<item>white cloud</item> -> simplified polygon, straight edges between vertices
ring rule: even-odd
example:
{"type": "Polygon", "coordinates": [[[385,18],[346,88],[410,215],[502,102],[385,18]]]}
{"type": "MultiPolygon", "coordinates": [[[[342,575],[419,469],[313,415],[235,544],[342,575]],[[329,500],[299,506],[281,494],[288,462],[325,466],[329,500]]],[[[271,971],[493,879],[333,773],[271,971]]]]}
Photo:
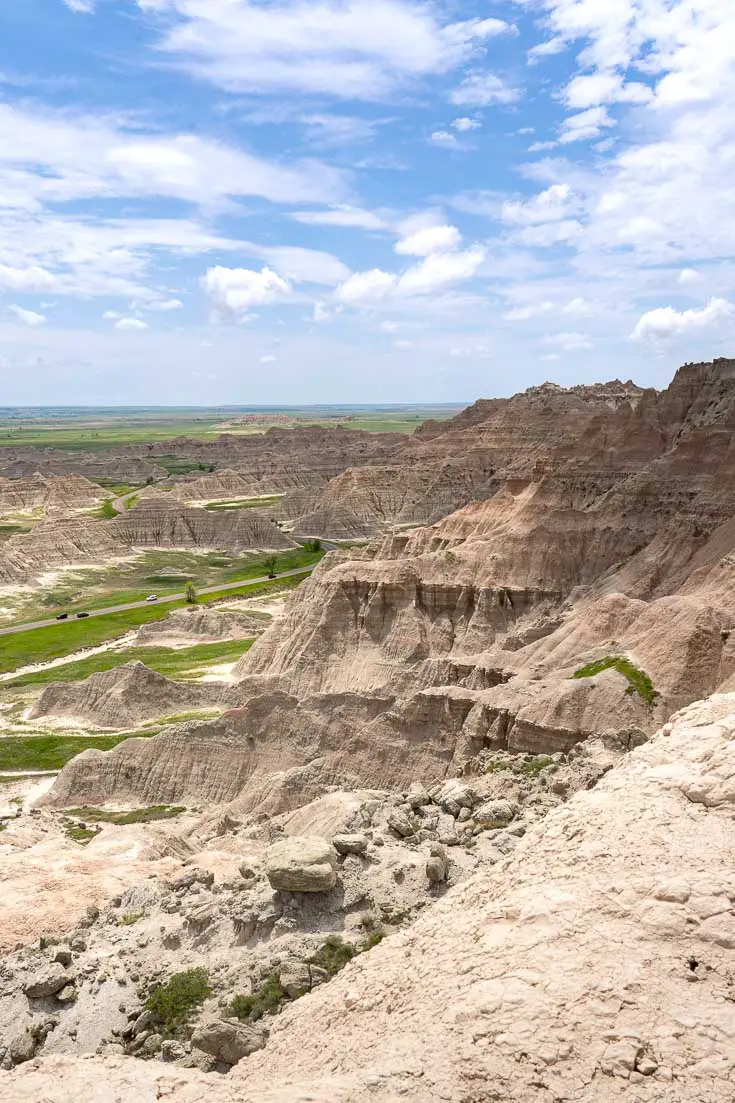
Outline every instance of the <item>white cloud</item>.
{"type": "Polygon", "coordinates": [[[111,310],[106,310],[102,316],[103,320],[116,320],[122,317],[118,312],[111,310]]]}
{"type": "Polygon", "coordinates": [[[380,329],[385,332],[394,332],[400,329],[399,324],[391,320],[386,320],[380,323],[380,329]]]}
{"type": "Polygon", "coordinates": [[[32,294],[45,292],[53,288],[56,282],[53,275],[39,266],[19,267],[11,267],[0,263],[0,290],[12,291],[32,294]]]}
{"type": "Polygon", "coordinates": [[[328,323],[333,321],[338,314],[342,312],[342,307],[338,306],[332,310],[323,301],[315,301],[313,308],[313,314],[312,321],[317,324],[328,323]]]}
{"type": "Polygon", "coordinates": [[[363,145],[374,140],[377,123],[371,120],[355,116],[321,113],[315,113],[300,117],[300,122],[306,127],[306,139],[314,145],[324,148],[336,148],[346,146],[363,145]]]}
{"type": "Polygon", "coordinates": [[[497,75],[489,72],[477,72],[471,74],[462,81],[460,85],[451,92],[450,99],[453,104],[480,107],[486,107],[492,104],[509,104],[514,102],[519,98],[519,94],[516,90],[509,86],[497,75]]]}
{"type": "Polygon", "coordinates": [[[482,127],[481,121],[470,117],[461,117],[454,120],[451,124],[452,128],[462,133],[476,130],[482,127]]]}
{"type": "Polygon", "coordinates": [[[146,309],[159,312],[169,312],[182,309],[184,304],[180,299],[173,298],[173,299],[157,301],[152,301],[146,304],[146,309]]]}
{"type": "Polygon", "coordinates": [[[423,261],[409,269],[399,278],[397,285],[398,293],[411,294],[425,294],[468,279],[474,276],[486,257],[486,250],[479,245],[465,251],[440,253],[427,256],[423,261]]]}
{"type": "Polygon", "coordinates": [[[320,225],[344,228],[353,228],[369,230],[381,230],[387,228],[386,221],[372,212],[358,208],[347,206],[338,206],[328,210],[318,211],[302,211],[293,213],[291,217],[302,223],[310,225],[320,225]]]}
{"type": "Polygon", "coordinates": [[[501,205],[500,216],[504,222],[519,225],[525,225],[563,220],[578,208],[579,201],[568,184],[554,184],[527,201],[506,201],[501,205]]]}
{"type": "Polygon", "coordinates": [[[578,141],[591,139],[599,136],[603,128],[613,127],[615,123],[605,107],[594,107],[567,117],[562,125],[559,138],[560,144],[567,144],[578,141]]]}
{"type": "Polygon", "coordinates": [[[588,301],[581,297],[575,297],[562,306],[562,313],[579,317],[588,317],[594,312],[592,305],[588,301]]]}
{"type": "Polygon", "coordinates": [[[552,301],[545,300],[539,302],[513,307],[502,315],[505,320],[512,321],[524,321],[550,311],[555,307],[552,301]]]}
{"type": "Polygon", "coordinates": [[[333,286],[345,280],[350,274],[350,269],[337,258],[329,253],[293,246],[254,247],[254,253],[262,257],[287,279],[297,282],[302,282],[333,286]]]}
{"type": "Polygon", "coordinates": [[[41,326],[45,323],[46,319],[45,315],[23,308],[14,304],[8,306],[7,310],[15,316],[17,320],[30,327],[37,327],[41,326]]]}
{"type": "Polygon", "coordinates": [[[336,293],[339,299],[348,304],[354,304],[363,302],[380,301],[393,289],[396,283],[396,276],[378,269],[373,269],[368,271],[351,275],[345,282],[338,287],[336,293]]]}
{"type": "Polygon", "coordinates": [[[439,130],[431,133],[430,140],[433,144],[447,149],[458,150],[465,148],[455,135],[445,130],[439,130]]]}
{"type": "Polygon", "coordinates": [[[635,82],[625,83],[619,73],[610,71],[597,71],[592,73],[581,74],[573,78],[566,87],[564,97],[566,104],[573,109],[582,110],[608,103],[624,102],[631,103],[645,103],[653,99],[653,93],[646,85],[635,82]]]}
{"type": "Polygon", "coordinates": [[[201,282],[204,289],[213,306],[215,316],[221,319],[243,319],[251,308],[269,303],[289,291],[289,285],[283,278],[266,266],[260,271],[238,268],[233,269],[217,266],[207,270],[201,282]]]}
{"type": "Polygon", "coordinates": [[[700,282],[702,278],[700,273],[696,270],[692,268],[684,268],[680,270],[678,277],[678,283],[685,285],[695,284],[700,282]]]}
{"type": "Polygon", "coordinates": [[[149,327],[147,323],[138,318],[124,317],[118,320],[113,327],[117,330],[124,331],[137,332],[147,330],[149,327]]]}
{"type": "Polygon", "coordinates": [[[63,0],[64,4],[72,11],[76,13],[89,14],[94,12],[96,0],[63,0]]]}
{"type": "Polygon", "coordinates": [[[543,344],[555,347],[564,352],[578,351],[590,349],[592,347],[592,343],[586,335],[576,332],[563,332],[548,336],[543,339],[543,344]]]}
{"type": "Polygon", "coordinates": [[[426,257],[430,254],[455,250],[461,242],[461,236],[456,227],[449,225],[428,225],[413,232],[402,238],[395,246],[395,252],[401,255],[418,256],[426,257]]]}
{"type": "Polygon", "coordinates": [[[259,364],[269,364],[277,362],[277,356],[270,354],[264,354],[259,359],[259,364]]]}
{"type": "Polygon", "coordinates": [[[632,334],[635,340],[664,340],[685,337],[690,333],[711,328],[724,320],[729,320],[735,318],[735,305],[727,300],[720,298],[712,298],[703,308],[678,311],[670,306],[649,311],[640,317],[632,334]]]}
{"type": "Polygon", "coordinates": [[[476,344],[469,346],[458,346],[450,347],[448,353],[451,358],[458,359],[486,359],[490,354],[490,350],[485,344],[476,344]]]}
{"type": "Polygon", "coordinates": [[[393,345],[396,349],[405,350],[415,349],[415,342],[407,339],[394,340],[393,345]]]}
{"type": "Polygon", "coordinates": [[[513,28],[498,19],[473,19],[452,23],[441,22],[433,7],[404,0],[316,0],[310,3],[288,0],[265,5],[247,0],[150,0],[138,0],[139,7],[165,16],[159,50],[170,57],[176,57],[192,73],[229,90],[257,94],[297,92],[367,100],[383,99],[401,86],[422,77],[450,72],[480,52],[484,41],[513,28]]]}

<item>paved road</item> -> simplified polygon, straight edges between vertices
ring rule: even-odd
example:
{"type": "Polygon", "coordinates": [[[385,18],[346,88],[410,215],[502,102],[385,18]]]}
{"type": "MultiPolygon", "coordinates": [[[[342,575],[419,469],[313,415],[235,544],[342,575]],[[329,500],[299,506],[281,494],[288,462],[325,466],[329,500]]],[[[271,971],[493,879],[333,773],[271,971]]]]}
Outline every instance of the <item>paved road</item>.
{"type": "MultiPolygon", "coordinates": [[[[65,624],[77,619],[74,614],[70,614],[69,621],[59,621],[55,618],[37,622],[27,623],[0,629],[0,636],[14,634],[48,626],[56,625],[61,629],[65,624]]],[[[223,585],[219,584],[211,587],[198,589],[197,594],[202,595],[224,591],[239,589],[245,586],[254,585],[274,580],[266,576],[250,579],[223,585]]],[[[154,604],[144,600],[125,604],[93,610],[89,610],[89,618],[143,607],[154,604]]],[[[276,575],[275,579],[283,579],[309,573],[313,570],[313,565],[284,572],[276,575]]],[[[156,604],[163,605],[186,599],[185,592],[159,598],[156,604]]]]}

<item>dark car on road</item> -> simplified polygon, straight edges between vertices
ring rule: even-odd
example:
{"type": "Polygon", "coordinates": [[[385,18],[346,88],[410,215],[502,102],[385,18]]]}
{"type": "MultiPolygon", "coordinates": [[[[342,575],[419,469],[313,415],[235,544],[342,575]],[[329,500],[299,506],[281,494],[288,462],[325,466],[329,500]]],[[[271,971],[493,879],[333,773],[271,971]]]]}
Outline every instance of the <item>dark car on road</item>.
{"type": "Polygon", "coordinates": [[[87,612],[80,612],[76,614],[77,619],[84,619],[89,617],[91,615],[87,612]]]}
{"type": "Polygon", "coordinates": [[[68,613],[61,613],[56,616],[56,619],[60,621],[68,619],[69,615],[68,613]]]}

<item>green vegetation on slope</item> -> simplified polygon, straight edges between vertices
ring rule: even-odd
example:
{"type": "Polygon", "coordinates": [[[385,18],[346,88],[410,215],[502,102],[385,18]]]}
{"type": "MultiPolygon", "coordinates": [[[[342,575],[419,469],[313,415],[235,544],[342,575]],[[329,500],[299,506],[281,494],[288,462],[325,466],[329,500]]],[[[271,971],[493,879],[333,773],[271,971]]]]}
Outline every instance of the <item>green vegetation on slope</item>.
{"type": "Polygon", "coordinates": [[[637,694],[647,705],[651,706],[660,695],[655,689],[649,676],[624,657],[610,655],[586,665],[575,672],[571,678],[578,679],[593,677],[607,670],[613,669],[625,677],[629,683],[626,693],[632,696],[637,694]]]}
{"type": "Polygon", "coordinates": [[[165,1037],[173,1037],[183,1032],[193,1011],[199,1006],[212,994],[207,971],[203,968],[194,968],[172,975],[166,983],[153,988],[146,1001],[145,1008],[150,1012],[154,1029],[165,1037]]]}
{"type": "Polygon", "coordinates": [[[178,676],[215,663],[234,663],[253,645],[253,639],[198,645],[180,649],[157,647],[143,647],[103,652],[57,667],[25,674],[4,683],[4,687],[9,689],[48,684],[52,682],[74,682],[83,680],[95,673],[106,671],[131,662],[139,661],[159,673],[174,679],[178,676]]]}
{"type": "MultiPolygon", "coordinates": [[[[72,620],[2,637],[0,647],[0,673],[10,672],[24,666],[48,662],[86,648],[92,648],[119,638],[146,623],[163,619],[173,609],[185,607],[187,603],[183,599],[163,604],[144,606],[136,609],[96,616],[82,621],[72,620]]],[[[223,599],[244,596],[254,597],[296,588],[303,580],[303,575],[290,578],[220,590],[198,596],[198,605],[209,604],[223,599]]]]}
{"type": "Polygon", "coordinates": [[[124,826],[141,823],[147,823],[174,818],[186,812],[186,808],[182,806],[155,805],[126,812],[113,812],[93,807],[85,807],[65,810],[65,815],[96,823],[106,823],[118,826],[124,826]]]}
{"type": "MultiPolygon", "coordinates": [[[[51,771],[60,769],[76,755],[87,749],[110,750],[132,736],[128,733],[105,736],[74,736],[54,735],[0,738],[0,770],[44,770],[51,771]]],[[[158,732],[154,731],[134,733],[140,737],[148,737],[158,732]]]]}
{"type": "Polygon", "coordinates": [[[208,511],[227,511],[243,509],[260,508],[271,508],[277,505],[281,502],[283,495],[275,495],[267,497],[229,500],[227,501],[221,500],[209,502],[205,507],[208,511]]]}

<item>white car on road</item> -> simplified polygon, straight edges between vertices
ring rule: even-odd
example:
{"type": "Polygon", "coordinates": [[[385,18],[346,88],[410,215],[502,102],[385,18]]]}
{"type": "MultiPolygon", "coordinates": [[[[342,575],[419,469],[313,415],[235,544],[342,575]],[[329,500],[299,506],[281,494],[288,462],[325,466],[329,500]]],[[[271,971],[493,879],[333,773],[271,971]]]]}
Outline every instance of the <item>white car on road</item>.
{"type": "Polygon", "coordinates": [[[145,600],[149,603],[156,602],[158,599],[157,595],[153,594],[150,594],[145,600]]]}

